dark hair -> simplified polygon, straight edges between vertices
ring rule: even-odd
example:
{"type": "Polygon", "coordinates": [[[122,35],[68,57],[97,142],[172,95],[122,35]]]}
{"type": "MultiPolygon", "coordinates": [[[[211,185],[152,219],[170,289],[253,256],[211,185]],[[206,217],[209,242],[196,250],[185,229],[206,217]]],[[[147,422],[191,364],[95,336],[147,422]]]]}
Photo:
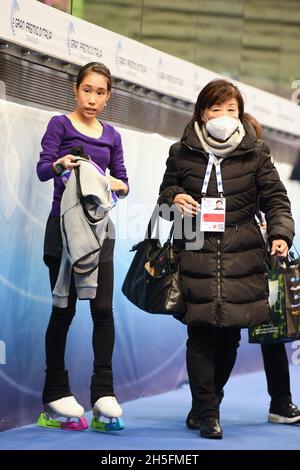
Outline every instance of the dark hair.
{"type": "Polygon", "coordinates": [[[223,204],[223,201],[220,199],[219,198],[216,202],[216,204],[219,203],[223,204]]]}
{"type": "Polygon", "coordinates": [[[257,140],[258,139],[262,139],[262,135],[263,133],[261,124],[257,121],[257,119],[252,116],[252,115],[248,113],[244,113],[244,121],[247,121],[253,128],[255,132],[257,140]]]}
{"type": "Polygon", "coordinates": [[[76,82],[76,86],[78,89],[80,85],[88,73],[92,72],[97,73],[106,77],[107,81],[107,85],[108,91],[111,91],[112,81],[110,71],[104,64],[97,62],[91,62],[81,67],[77,75],[76,82]]]}
{"type": "Polygon", "coordinates": [[[215,104],[221,104],[230,99],[236,98],[239,110],[239,119],[242,120],[244,115],[244,101],[240,91],[234,84],[226,80],[222,79],[215,79],[210,82],[201,90],[199,94],[196,102],[193,116],[192,121],[196,121],[200,124],[203,124],[202,117],[202,112],[206,109],[211,107],[215,104]]]}

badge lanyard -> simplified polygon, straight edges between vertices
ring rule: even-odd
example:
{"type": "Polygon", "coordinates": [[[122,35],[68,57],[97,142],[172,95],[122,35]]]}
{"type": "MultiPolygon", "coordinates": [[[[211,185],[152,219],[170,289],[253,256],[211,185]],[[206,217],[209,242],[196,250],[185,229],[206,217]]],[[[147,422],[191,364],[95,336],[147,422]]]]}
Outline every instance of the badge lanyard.
{"type": "Polygon", "coordinates": [[[209,159],[203,183],[202,190],[201,192],[203,197],[206,197],[207,191],[208,186],[211,175],[213,165],[214,167],[215,165],[217,184],[217,188],[219,196],[219,197],[223,197],[223,186],[221,172],[221,166],[220,168],[221,161],[216,162],[216,160],[214,154],[210,152],[209,155],[209,159]]]}
{"type": "Polygon", "coordinates": [[[218,160],[211,151],[210,153],[202,188],[201,216],[200,219],[200,230],[203,232],[225,232],[225,222],[226,200],[223,196],[223,188],[220,164],[222,160],[218,160]],[[217,183],[218,198],[212,197],[206,197],[209,182],[213,166],[215,166],[217,183]]]}

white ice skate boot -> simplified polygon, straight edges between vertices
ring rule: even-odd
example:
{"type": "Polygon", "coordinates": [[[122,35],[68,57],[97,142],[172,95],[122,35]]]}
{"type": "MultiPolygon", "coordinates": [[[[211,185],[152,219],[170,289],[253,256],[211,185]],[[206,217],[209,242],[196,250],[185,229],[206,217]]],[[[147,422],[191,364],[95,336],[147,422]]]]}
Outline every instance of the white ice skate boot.
{"type": "Polygon", "coordinates": [[[123,419],[121,418],[122,410],[115,397],[113,396],[106,396],[98,399],[95,403],[93,409],[93,418],[91,424],[92,429],[99,431],[109,431],[120,430],[124,429],[123,419]],[[109,420],[107,421],[102,421],[100,418],[103,417],[109,420]]]}
{"type": "Polygon", "coordinates": [[[69,430],[83,430],[87,429],[88,425],[86,420],[83,415],[84,413],[84,409],[76,400],[73,396],[68,396],[51,402],[45,405],[45,410],[40,416],[38,420],[38,424],[43,427],[58,428],[69,430]],[[61,421],[57,419],[62,417],[68,418],[66,421],[61,421]],[[76,421],[72,420],[72,418],[76,418],[76,421]]]}

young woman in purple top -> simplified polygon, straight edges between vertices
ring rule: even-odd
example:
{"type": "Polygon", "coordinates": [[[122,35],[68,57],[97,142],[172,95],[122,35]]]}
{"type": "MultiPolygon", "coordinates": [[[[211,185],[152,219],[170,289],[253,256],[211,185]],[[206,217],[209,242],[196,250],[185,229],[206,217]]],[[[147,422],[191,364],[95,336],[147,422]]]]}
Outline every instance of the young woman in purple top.
{"type": "MultiPolygon", "coordinates": [[[[112,191],[122,198],[128,194],[128,180],[124,164],[122,144],[120,134],[111,126],[97,120],[97,116],[107,104],[111,93],[111,76],[109,70],[101,63],[91,62],[80,69],[74,88],[76,107],[74,111],[67,115],[56,116],[51,119],[42,140],[42,150],[37,167],[38,177],[42,182],[54,178],[54,190],[52,208],[47,222],[44,246],[44,260],[49,269],[51,289],[53,290],[58,276],[62,249],[59,215],[61,198],[65,187],[61,174],[66,170],[71,170],[80,164],[70,152],[73,147],[80,146],[104,172],[109,169],[111,173],[108,177],[112,191]]],[[[123,425],[121,420],[122,410],[114,395],[112,367],[112,357],[114,342],[114,324],[112,308],[113,278],[113,253],[114,245],[113,226],[110,220],[109,235],[105,240],[101,250],[98,273],[98,285],[96,298],[90,301],[90,306],[93,323],[94,370],[91,381],[91,402],[94,413],[92,427],[97,430],[122,429],[123,425]],[[108,424],[99,420],[100,415],[111,419],[108,424]]],[[[83,417],[84,409],[76,400],[70,389],[67,370],[65,370],[64,357],[68,330],[74,316],[77,297],[73,279],[72,278],[67,308],[53,307],[46,334],[46,376],[43,394],[45,409],[38,421],[40,425],[50,427],[63,427],[69,429],[85,429],[88,425],[83,417]],[[54,417],[68,417],[67,422],[62,422],[54,417]],[[78,421],[70,420],[77,417],[78,421]]]]}

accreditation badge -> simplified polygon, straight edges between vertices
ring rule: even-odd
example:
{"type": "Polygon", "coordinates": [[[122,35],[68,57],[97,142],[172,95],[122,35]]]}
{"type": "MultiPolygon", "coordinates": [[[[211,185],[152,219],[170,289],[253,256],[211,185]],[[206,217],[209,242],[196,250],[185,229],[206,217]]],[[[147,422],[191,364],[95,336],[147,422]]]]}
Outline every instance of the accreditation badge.
{"type": "Polygon", "coordinates": [[[225,232],[225,222],[226,198],[208,198],[204,197],[201,201],[201,215],[200,230],[204,232],[225,232]]]}

